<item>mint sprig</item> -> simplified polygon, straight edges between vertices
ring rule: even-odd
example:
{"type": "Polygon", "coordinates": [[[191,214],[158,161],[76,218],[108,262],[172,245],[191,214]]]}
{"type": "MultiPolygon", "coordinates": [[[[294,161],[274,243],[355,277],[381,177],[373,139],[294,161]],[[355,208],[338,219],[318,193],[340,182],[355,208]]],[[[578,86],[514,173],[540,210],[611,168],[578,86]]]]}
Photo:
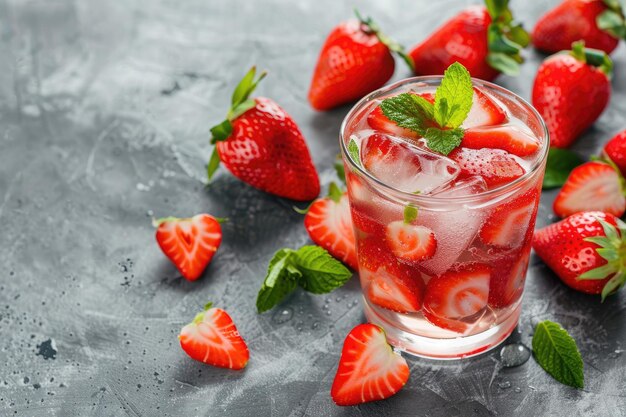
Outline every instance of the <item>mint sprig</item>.
{"type": "Polygon", "coordinates": [[[547,320],[540,323],[536,326],[532,341],[532,348],[535,358],[541,367],[559,382],[577,388],[583,388],[584,383],[583,364],[582,358],[575,341],[559,324],[547,320]]]}
{"type": "Polygon", "coordinates": [[[269,263],[268,270],[262,286],[257,296],[256,305],[259,313],[269,310],[279,303],[299,286],[309,292],[316,294],[328,293],[345,284],[352,275],[349,269],[344,266],[341,262],[335,259],[322,247],[312,246],[304,246],[297,250],[285,248],[276,252],[269,263]]]}
{"type": "Polygon", "coordinates": [[[474,93],[470,74],[462,64],[455,62],[445,72],[441,83],[436,91],[434,104],[419,95],[408,93],[404,93],[383,100],[380,107],[384,115],[399,126],[414,131],[426,139],[428,147],[434,151],[446,155],[460,145],[464,132],[461,126],[472,107],[474,93]]]}

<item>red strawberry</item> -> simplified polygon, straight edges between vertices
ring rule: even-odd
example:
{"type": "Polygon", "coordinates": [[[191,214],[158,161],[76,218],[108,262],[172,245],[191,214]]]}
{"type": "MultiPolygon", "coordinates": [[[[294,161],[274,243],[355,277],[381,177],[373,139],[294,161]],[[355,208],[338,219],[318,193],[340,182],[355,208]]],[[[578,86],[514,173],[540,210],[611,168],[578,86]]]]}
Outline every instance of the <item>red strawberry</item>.
{"type": "Polygon", "coordinates": [[[291,117],[273,101],[267,98],[248,99],[263,75],[256,80],[254,66],[236,88],[232,100],[232,107],[229,112],[228,119],[212,128],[212,143],[216,144],[208,166],[209,181],[221,162],[236,177],[252,186],[272,194],[300,201],[311,200],[318,196],[320,190],[319,179],[304,139],[298,127],[291,117]]]}
{"type": "Polygon", "coordinates": [[[530,134],[512,126],[498,126],[494,127],[478,127],[465,130],[464,136],[461,145],[466,148],[477,149],[486,148],[501,149],[521,157],[529,156],[537,152],[540,146],[539,141],[530,134]]]}
{"type": "Polygon", "coordinates": [[[515,67],[521,60],[520,51],[529,41],[528,36],[519,25],[515,25],[507,5],[508,0],[497,6],[494,2],[487,2],[490,9],[480,6],[471,6],[455,16],[440,27],[425,40],[410,52],[415,64],[415,71],[417,75],[428,75],[443,74],[446,68],[454,62],[458,62],[465,66],[473,77],[492,81],[501,71],[512,75],[518,71],[515,67]],[[507,52],[501,52],[503,43],[507,45],[507,52]]]}
{"type": "Polygon", "coordinates": [[[583,164],[573,169],[554,201],[553,209],[558,216],[565,217],[578,212],[591,211],[602,211],[619,217],[623,215],[626,210],[626,198],[623,191],[622,180],[619,173],[611,165],[598,161],[591,161],[583,164]]]}
{"type": "Polygon", "coordinates": [[[592,125],[605,109],[609,101],[611,90],[609,78],[611,73],[612,63],[609,57],[601,51],[584,48],[582,43],[574,43],[571,53],[560,53],[547,58],[539,68],[534,84],[532,94],[532,103],[545,120],[550,136],[550,145],[559,148],[566,148],[585,130],[592,125]]]}
{"type": "Polygon", "coordinates": [[[507,307],[518,301],[521,296],[523,291],[526,272],[529,258],[528,253],[515,252],[510,256],[494,262],[494,267],[490,282],[488,302],[490,306],[497,308],[502,308],[507,307]]]}
{"type": "Polygon", "coordinates": [[[581,212],[573,215],[557,223],[552,224],[535,232],[533,240],[533,248],[537,254],[556,274],[564,283],[574,289],[585,293],[596,294],[602,294],[602,299],[616,291],[623,286],[626,280],[626,255],[626,224],[611,214],[600,212],[581,212]]]}
{"type": "Polygon", "coordinates": [[[222,233],[219,219],[207,214],[200,214],[191,218],[183,219],[169,217],[154,221],[157,228],[156,239],[162,251],[176,266],[183,277],[190,281],[198,279],[210,262],[220,245],[222,238],[222,233]]]}
{"type": "Polygon", "coordinates": [[[418,209],[408,204],[404,212],[404,220],[400,220],[389,223],[386,228],[386,241],[395,256],[403,261],[416,262],[429,259],[433,257],[437,248],[437,241],[432,230],[424,226],[412,224],[417,217],[418,213],[418,209]]]}
{"type": "Polygon", "coordinates": [[[370,234],[376,234],[383,237],[384,233],[385,227],[377,221],[372,218],[363,210],[355,204],[351,204],[351,216],[354,227],[365,233],[370,234]]]}
{"type": "Polygon", "coordinates": [[[428,283],[424,297],[423,310],[425,317],[435,325],[455,331],[461,332],[465,330],[464,323],[454,322],[456,320],[471,316],[479,312],[487,305],[491,272],[490,268],[483,264],[474,263],[459,266],[455,269],[449,270],[442,275],[431,279],[428,283]]]}
{"type": "Polygon", "coordinates": [[[513,156],[505,151],[497,149],[482,148],[477,150],[460,147],[450,153],[448,157],[456,161],[461,169],[459,179],[465,178],[476,175],[482,176],[489,187],[496,187],[510,182],[522,176],[525,172],[524,168],[520,166],[513,156]]]}
{"type": "Polygon", "coordinates": [[[182,328],[179,338],[182,349],[193,359],[213,366],[238,370],[245,367],[249,359],[249,352],[246,344],[239,334],[233,321],[226,311],[218,308],[211,308],[211,302],[205,306],[204,311],[196,315],[191,323],[182,328]]]}
{"type": "Polygon", "coordinates": [[[532,34],[532,40],[535,47],[547,52],[557,52],[568,49],[573,42],[583,40],[588,47],[602,50],[607,53],[611,53],[617,46],[619,41],[619,36],[611,34],[611,30],[604,30],[599,27],[598,22],[599,16],[610,10],[605,1],[601,0],[565,0],[540,18],[535,27],[532,34]]]}
{"type": "Polygon", "coordinates": [[[622,175],[626,175],[626,129],[616,135],[604,145],[603,156],[611,160],[619,169],[621,171],[622,175]]]}
{"type": "Polygon", "coordinates": [[[479,237],[485,244],[503,248],[514,248],[519,246],[523,243],[528,231],[534,229],[535,215],[537,210],[540,195],[538,190],[532,189],[521,196],[505,203],[497,206],[483,225],[479,233],[479,237]]]}
{"type": "Polygon", "coordinates": [[[346,193],[342,193],[334,184],[331,184],[330,192],[328,197],[315,200],[305,215],[304,222],[305,227],[309,235],[314,242],[325,249],[334,257],[349,265],[353,269],[358,269],[358,265],[356,256],[355,239],[351,218],[349,202],[346,193]]]}
{"type": "Polygon", "coordinates": [[[383,86],[392,76],[395,68],[395,64],[392,52],[399,53],[411,67],[411,61],[402,51],[402,47],[381,33],[378,27],[370,18],[363,19],[357,14],[358,19],[351,20],[342,23],[333,29],[323,45],[314,73],[308,95],[309,102],[316,110],[327,110],[342,104],[348,103],[359,99],[370,92],[383,86]]]}
{"type": "Polygon", "coordinates": [[[474,87],[473,105],[465,121],[463,122],[462,127],[466,129],[477,127],[483,127],[504,124],[508,118],[506,113],[490,96],[483,92],[478,88],[474,87]]]}
{"type": "Polygon", "coordinates": [[[345,340],[336,375],[331,390],[331,397],[336,404],[342,406],[356,405],[367,402],[381,400],[393,396],[405,385],[409,377],[409,370],[406,360],[399,354],[395,352],[387,342],[383,329],[373,324],[360,324],[350,331],[345,340]]]}

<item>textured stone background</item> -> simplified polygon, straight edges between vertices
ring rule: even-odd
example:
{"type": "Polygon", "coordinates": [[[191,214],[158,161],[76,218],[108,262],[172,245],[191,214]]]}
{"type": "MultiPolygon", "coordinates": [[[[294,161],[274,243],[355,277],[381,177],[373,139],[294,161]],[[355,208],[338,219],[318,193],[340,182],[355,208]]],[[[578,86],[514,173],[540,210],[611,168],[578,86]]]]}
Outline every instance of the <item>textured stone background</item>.
{"type": "MultiPolygon", "coordinates": [[[[333,0],[299,1],[134,0],[128,1],[0,0],[0,412],[1,416],[347,416],[626,415],[626,296],[621,294],[600,305],[599,298],[578,294],[565,287],[535,257],[531,263],[518,338],[529,345],[534,323],[547,318],[561,322],[578,341],[585,363],[586,388],[578,391],[556,383],[532,360],[517,369],[501,369],[498,352],[462,362],[440,363],[410,359],[412,375],[407,387],[391,400],[340,410],[328,397],[343,338],[362,319],[357,279],[327,297],[298,293],[273,312],[257,316],[253,303],[271,253],[283,246],[295,247],[308,242],[301,216],[292,211],[290,202],[255,191],[223,171],[208,190],[204,185],[209,127],[223,118],[233,85],[253,63],[271,72],[258,91],[277,100],[300,123],[325,186],[333,179],[332,162],[338,151],[337,130],[348,106],[325,114],[314,113],[305,102],[309,79],[320,45],[333,24],[351,15],[352,3],[333,0]],[[155,244],[151,216],[186,216],[205,211],[232,219],[224,228],[224,244],[203,278],[194,284],[182,280],[155,244]],[[178,346],[177,332],[208,299],[231,312],[253,355],[247,369],[240,373],[206,367],[187,358],[178,346]]],[[[354,1],[364,13],[374,15],[382,27],[407,45],[413,45],[469,1],[354,1]]],[[[595,152],[613,133],[626,127],[626,46],[615,51],[616,69],[612,102],[595,127],[581,137],[574,149],[585,155],[595,152]]],[[[527,98],[541,54],[528,50],[528,61],[518,78],[501,77],[498,82],[527,98]]],[[[558,1],[512,1],[517,16],[531,26],[540,14],[558,1]]],[[[544,194],[539,225],[552,221],[550,205],[554,192],[544,194]]],[[[408,71],[399,65],[394,80],[408,76],[408,71]]]]}

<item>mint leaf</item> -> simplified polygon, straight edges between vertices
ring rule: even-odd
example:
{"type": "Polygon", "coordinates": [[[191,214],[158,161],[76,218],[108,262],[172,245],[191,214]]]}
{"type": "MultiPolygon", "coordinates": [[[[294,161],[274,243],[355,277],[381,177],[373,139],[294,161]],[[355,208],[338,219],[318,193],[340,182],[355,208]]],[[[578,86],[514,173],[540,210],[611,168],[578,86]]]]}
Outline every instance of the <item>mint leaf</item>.
{"type": "Polygon", "coordinates": [[[318,246],[302,246],[295,254],[294,259],[294,263],[301,275],[299,281],[299,285],[307,291],[317,294],[328,293],[335,289],[344,285],[353,274],[339,261],[334,258],[324,249],[318,246]]]}
{"type": "Polygon", "coordinates": [[[409,224],[410,224],[417,219],[418,215],[418,208],[412,205],[413,204],[409,204],[405,207],[403,215],[404,219],[404,223],[409,224]]]}
{"type": "Polygon", "coordinates": [[[558,381],[567,385],[578,388],[583,388],[584,379],[583,370],[583,362],[579,351],[574,340],[559,324],[547,320],[540,323],[536,326],[532,341],[532,348],[536,359],[542,368],[558,381]]]}
{"type": "Polygon", "coordinates": [[[583,160],[575,153],[566,149],[550,148],[549,150],[543,182],[543,189],[548,189],[562,186],[565,182],[571,171],[577,166],[583,163],[583,160]]]}
{"type": "Polygon", "coordinates": [[[444,155],[448,155],[453,150],[460,145],[464,134],[464,130],[460,128],[449,130],[443,130],[435,128],[429,128],[426,132],[424,136],[427,140],[427,146],[432,150],[440,153],[444,155]]]}
{"type": "Polygon", "coordinates": [[[434,111],[435,120],[439,126],[446,127],[454,129],[460,126],[466,118],[471,108],[474,94],[470,74],[464,66],[457,62],[455,62],[446,69],[440,86],[436,89],[434,111]]]}
{"type": "Polygon", "coordinates": [[[359,166],[361,165],[360,158],[360,152],[359,147],[356,142],[352,137],[348,145],[348,154],[349,152],[351,158],[355,164],[359,166]]]}
{"type": "Polygon", "coordinates": [[[341,155],[338,155],[335,161],[334,166],[337,177],[340,179],[343,184],[346,184],[346,182],[345,167],[341,155]]]}
{"type": "Polygon", "coordinates": [[[432,104],[422,97],[413,94],[403,93],[396,96],[383,100],[380,105],[381,110],[386,117],[396,123],[398,126],[412,130],[423,136],[427,127],[426,122],[433,119],[434,108],[432,104]]]}
{"type": "Polygon", "coordinates": [[[281,249],[275,253],[269,264],[267,273],[262,286],[258,294],[256,302],[257,309],[259,313],[269,310],[279,303],[296,288],[298,279],[301,275],[298,270],[293,267],[292,262],[295,252],[290,249],[281,249]]]}

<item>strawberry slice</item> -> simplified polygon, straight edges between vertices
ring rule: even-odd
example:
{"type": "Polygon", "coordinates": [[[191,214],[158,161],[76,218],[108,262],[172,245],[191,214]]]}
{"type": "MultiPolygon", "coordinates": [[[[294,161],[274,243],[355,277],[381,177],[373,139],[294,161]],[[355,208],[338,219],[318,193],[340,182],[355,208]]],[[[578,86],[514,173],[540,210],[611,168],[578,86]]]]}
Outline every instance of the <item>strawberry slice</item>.
{"type": "Polygon", "coordinates": [[[208,214],[200,214],[190,218],[182,219],[171,217],[161,219],[154,222],[157,227],[156,239],[162,251],[176,266],[183,277],[192,282],[199,278],[221,244],[222,234],[220,220],[208,214]]]}
{"type": "Polygon", "coordinates": [[[611,165],[598,161],[591,161],[578,166],[572,171],[555,199],[553,207],[555,213],[562,218],[582,211],[601,211],[612,214],[617,217],[621,217],[626,210],[626,202],[619,173],[611,165]]]}
{"type": "Polygon", "coordinates": [[[342,193],[335,185],[333,192],[327,197],[315,200],[306,214],[304,220],[305,227],[311,239],[318,245],[324,248],[334,257],[340,260],[356,270],[358,266],[356,255],[354,229],[353,229],[348,198],[345,192],[342,193]]]}
{"type": "Polygon", "coordinates": [[[490,126],[502,124],[506,122],[507,116],[504,110],[490,97],[479,89],[474,87],[473,105],[466,119],[462,125],[463,128],[467,129],[482,126],[490,126]]]}
{"type": "Polygon", "coordinates": [[[481,148],[483,149],[471,149],[460,147],[450,153],[448,157],[455,161],[461,169],[459,179],[467,178],[476,175],[482,176],[489,187],[496,187],[510,182],[524,175],[525,171],[519,164],[512,155],[505,151],[497,149],[481,148]]]}
{"type": "Polygon", "coordinates": [[[208,302],[204,311],[197,314],[192,322],[182,328],[179,338],[182,348],[192,359],[214,366],[239,370],[245,367],[249,359],[249,352],[246,344],[239,334],[233,321],[226,311],[218,308],[211,308],[212,304],[208,302]]]}
{"type": "Polygon", "coordinates": [[[519,197],[506,203],[497,206],[482,227],[479,233],[479,237],[485,244],[505,248],[513,248],[521,245],[526,236],[528,230],[534,228],[534,215],[538,207],[539,195],[538,191],[533,189],[519,197]]]}
{"type": "Polygon", "coordinates": [[[466,130],[462,141],[461,146],[468,148],[475,149],[487,148],[500,149],[521,157],[530,156],[538,151],[540,144],[538,140],[529,134],[514,126],[498,126],[494,127],[477,127],[466,130]]]}
{"type": "Polygon", "coordinates": [[[398,392],[406,383],[409,377],[409,368],[406,361],[400,354],[395,352],[387,342],[383,329],[378,326],[369,323],[359,325],[352,329],[345,339],[336,375],[331,390],[331,397],[336,404],[342,406],[350,406],[389,398],[398,392]]]}
{"type": "MultiPolygon", "coordinates": [[[[399,127],[396,123],[385,116],[380,106],[376,106],[368,116],[367,121],[370,127],[373,129],[400,137],[404,138],[417,139],[421,137],[417,132],[406,128],[399,127]]],[[[433,104],[435,100],[435,97],[433,93],[424,93],[419,95],[433,104]]]]}
{"type": "Polygon", "coordinates": [[[512,255],[501,260],[494,262],[494,272],[490,281],[489,295],[488,300],[489,305],[496,308],[502,308],[507,307],[517,301],[520,297],[523,291],[526,272],[528,265],[528,256],[522,256],[518,251],[512,255]]]}
{"type": "Polygon", "coordinates": [[[363,210],[361,206],[356,204],[352,204],[351,209],[351,215],[353,224],[355,228],[365,233],[370,234],[376,234],[380,236],[384,236],[384,226],[372,218],[363,210]]]}
{"type": "Polygon", "coordinates": [[[423,307],[424,316],[434,325],[458,331],[456,327],[450,325],[451,321],[474,315],[487,306],[491,273],[490,267],[484,264],[474,263],[460,266],[430,280],[426,288],[423,307]]]}
{"type": "Polygon", "coordinates": [[[386,241],[395,256],[403,260],[411,262],[417,262],[432,258],[435,254],[437,247],[437,241],[432,230],[424,226],[411,224],[417,216],[417,209],[409,205],[405,208],[404,216],[404,220],[400,220],[389,223],[386,228],[386,241]]]}

